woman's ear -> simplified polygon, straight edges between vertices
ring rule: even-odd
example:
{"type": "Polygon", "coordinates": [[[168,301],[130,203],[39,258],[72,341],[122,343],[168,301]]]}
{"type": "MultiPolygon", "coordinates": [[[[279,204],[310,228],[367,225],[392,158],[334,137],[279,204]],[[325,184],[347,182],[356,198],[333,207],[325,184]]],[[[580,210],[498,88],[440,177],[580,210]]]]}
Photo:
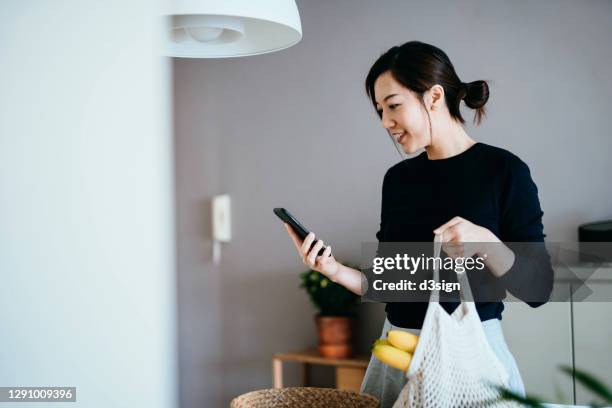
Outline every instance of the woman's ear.
{"type": "Polygon", "coordinates": [[[440,109],[443,103],[444,99],[444,90],[442,86],[437,84],[430,88],[427,92],[428,94],[426,100],[426,106],[432,111],[440,109]]]}

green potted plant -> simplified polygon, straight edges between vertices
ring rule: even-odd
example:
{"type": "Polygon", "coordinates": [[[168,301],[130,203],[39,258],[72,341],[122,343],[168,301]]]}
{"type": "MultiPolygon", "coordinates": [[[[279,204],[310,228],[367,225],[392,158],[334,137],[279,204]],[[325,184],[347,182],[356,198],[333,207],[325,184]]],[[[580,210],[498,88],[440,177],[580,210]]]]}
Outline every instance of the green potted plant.
{"type": "MultiPolygon", "coordinates": [[[[312,303],[319,312],[314,316],[318,334],[318,350],[321,356],[332,358],[348,358],[353,356],[353,347],[352,343],[357,307],[360,302],[358,296],[341,285],[337,284],[315,270],[309,270],[300,274],[301,283],[300,287],[305,289],[312,303]]],[[[359,267],[351,266],[358,269],[359,267]]]]}

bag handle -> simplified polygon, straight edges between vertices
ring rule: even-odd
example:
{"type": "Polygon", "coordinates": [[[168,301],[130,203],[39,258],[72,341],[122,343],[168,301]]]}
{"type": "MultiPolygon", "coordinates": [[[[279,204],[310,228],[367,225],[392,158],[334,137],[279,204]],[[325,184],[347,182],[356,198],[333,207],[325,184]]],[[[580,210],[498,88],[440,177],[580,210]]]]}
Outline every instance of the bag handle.
{"type": "MultiPolygon", "coordinates": [[[[460,286],[460,299],[462,304],[468,302],[474,302],[466,271],[463,272],[456,272],[458,277],[457,280],[460,286]],[[465,300],[467,299],[473,299],[471,300],[465,300]]],[[[435,259],[440,258],[442,243],[442,238],[441,234],[435,234],[433,243],[434,247],[433,255],[435,259]]],[[[439,289],[435,289],[431,291],[430,302],[435,303],[439,303],[440,295],[439,289]]],[[[436,283],[440,282],[438,263],[434,261],[434,265],[433,278],[436,283]]]]}

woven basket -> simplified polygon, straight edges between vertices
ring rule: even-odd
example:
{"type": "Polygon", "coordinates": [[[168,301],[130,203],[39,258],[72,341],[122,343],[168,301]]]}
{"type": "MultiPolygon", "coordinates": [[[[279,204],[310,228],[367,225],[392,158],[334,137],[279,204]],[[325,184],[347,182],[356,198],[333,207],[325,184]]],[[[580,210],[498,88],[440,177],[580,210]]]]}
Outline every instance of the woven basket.
{"type": "Polygon", "coordinates": [[[328,388],[306,387],[287,387],[284,388],[257,390],[238,396],[231,401],[230,408],[379,408],[379,401],[373,396],[366,394],[360,394],[355,392],[328,388]]]}

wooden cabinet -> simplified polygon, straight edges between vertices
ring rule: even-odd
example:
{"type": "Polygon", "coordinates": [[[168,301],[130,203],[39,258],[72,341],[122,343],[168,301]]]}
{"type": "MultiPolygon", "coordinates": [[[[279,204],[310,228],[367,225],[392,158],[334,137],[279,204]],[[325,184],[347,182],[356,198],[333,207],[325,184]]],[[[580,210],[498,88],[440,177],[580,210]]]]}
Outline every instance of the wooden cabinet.
{"type": "Polygon", "coordinates": [[[295,362],[302,365],[302,386],[308,386],[308,373],[310,365],[321,365],[335,367],[335,372],[336,388],[345,390],[349,390],[359,392],[360,388],[369,360],[369,356],[360,356],[350,359],[343,359],[327,358],[320,356],[316,350],[308,350],[303,352],[281,353],[275,354],[272,359],[273,388],[283,388],[283,362],[295,362]]]}

